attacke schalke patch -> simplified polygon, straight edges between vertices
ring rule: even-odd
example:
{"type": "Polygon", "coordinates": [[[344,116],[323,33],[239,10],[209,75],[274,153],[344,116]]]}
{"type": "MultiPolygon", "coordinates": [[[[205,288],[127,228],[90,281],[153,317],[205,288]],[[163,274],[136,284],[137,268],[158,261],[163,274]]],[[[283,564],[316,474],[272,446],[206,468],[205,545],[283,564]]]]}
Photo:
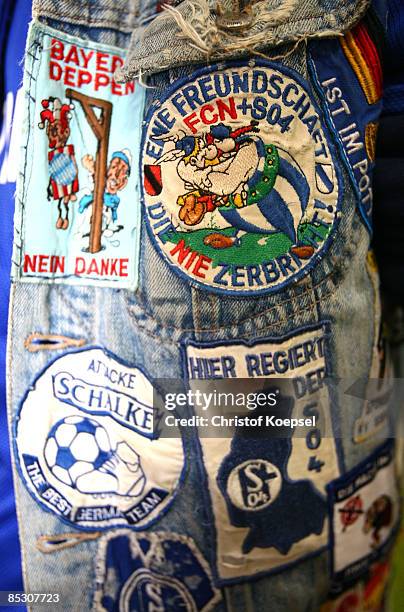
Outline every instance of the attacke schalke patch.
{"type": "Polygon", "coordinates": [[[23,401],[15,426],[15,447],[20,472],[28,489],[35,500],[69,524],[85,529],[97,529],[115,526],[128,526],[138,529],[145,528],[157,519],[172,501],[184,467],[184,454],[180,433],[176,439],[157,439],[154,434],[154,420],[158,418],[153,399],[153,387],[147,376],[138,368],[124,365],[102,349],[93,348],[64,355],[48,366],[38,377],[23,401]]]}
{"type": "Polygon", "coordinates": [[[306,273],[325,249],[338,216],[339,190],[335,160],[317,107],[300,76],[290,69],[264,61],[251,61],[248,65],[228,64],[226,68],[212,67],[199,71],[187,80],[176,82],[162,102],[153,105],[147,118],[143,144],[143,197],[148,225],[157,248],[178,273],[206,288],[225,293],[253,293],[274,291],[306,273]]]}

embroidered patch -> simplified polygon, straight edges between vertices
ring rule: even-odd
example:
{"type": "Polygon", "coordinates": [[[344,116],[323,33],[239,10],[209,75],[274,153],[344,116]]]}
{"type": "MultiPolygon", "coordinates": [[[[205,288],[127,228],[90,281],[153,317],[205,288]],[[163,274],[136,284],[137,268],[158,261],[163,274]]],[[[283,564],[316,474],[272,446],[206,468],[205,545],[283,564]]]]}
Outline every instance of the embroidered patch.
{"type": "Polygon", "coordinates": [[[333,544],[332,567],[333,579],[337,589],[352,582],[368,570],[370,563],[380,557],[391,539],[399,518],[399,496],[394,463],[394,447],[391,440],[375,452],[372,456],[354,469],[328,485],[331,520],[330,526],[333,544]]]}
{"type": "Polygon", "coordinates": [[[372,196],[372,175],[375,158],[375,146],[378,122],[381,110],[382,82],[382,71],[377,48],[370,33],[367,21],[363,21],[339,40],[333,39],[311,42],[309,47],[311,60],[310,64],[314,81],[327,109],[328,118],[335,132],[355,189],[357,194],[359,208],[366,226],[371,230],[372,196]]]}
{"type": "Polygon", "coordinates": [[[300,76],[292,70],[261,60],[251,60],[248,65],[232,63],[200,70],[188,79],[176,82],[162,101],[152,106],[147,117],[142,149],[143,196],[148,227],[158,250],[173,269],[193,282],[219,292],[244,294],[274,291],[307,273],[325,249],[338,215],[339,193],[337,171],[330,143],[314,100],[300,76]]]}
{"type": "Polygon", "coordinates": [[[209,612],[220,599],[220,594],[213,586],[211,573],[207,563],[191,538],[186,536],[173,533],[160,532],[136,534],[124,530],[104,535],[100,543],[97,561],[96,576],[95,605],[96,611],[111,612],[118,610],[145,610],[185,612],[209,612]]]}
{"type": "Polygon", "coordinates": [[[332,418],[330,402],[326,384],[328,325],[324,323],[294,331],[288,336],[251,342],[196,343],[188,342],[184,348],[184,361],[190,387],[197,385],[197,379],[214,378],[273,378],[275,387],[277,379],[293,378],[293,394],[278,397],[277,406],[284,418],[316,417],[315,424],[303,438],[291,431],[281,438],[256,437],[242,428],[236,430],[233,438],[200,438],[203,462],[210,498],[207,506],[211,506],[216,532],[216,549],[215,560],[219,584],[274,571],[323,550],[328,544],[327,510],[325,488],[328,483],[339,475],[336,440],[332,434],[332,418]]]}
{"type": "Polygon", "coordinates": [[[177,489],[184,466],[184,453],[180,433],[173,439],[156,438],[153,429],[154,420],[160,418],[153,404],[153,387],[147,376],[137,367],[128,367],[99,347],[66,354],[49,364],[37,378],[24,399],[15,426],[15,449],[21,475],[29,491],[36,501],[68,523],[80,528],[97,530],[112,526],[130,526],[136,529],[145,528],[157,519],[170,505],[177,489]]]}
{"type": "Polygon", "coordinates": [[[118,49],[85,41],[35,23],[31,28],[28,40],[24,81],[26,94],[22,163],[17,191],[17,214],[15,226],[14,276],[20,280],[136,287],[137,279],[140,221],[140,200],[137,174],[141,124],[144,105],[144,89],[132,82],[121,86],[113,81],[113,71],[123,63],[122,52],[118,49]]]}

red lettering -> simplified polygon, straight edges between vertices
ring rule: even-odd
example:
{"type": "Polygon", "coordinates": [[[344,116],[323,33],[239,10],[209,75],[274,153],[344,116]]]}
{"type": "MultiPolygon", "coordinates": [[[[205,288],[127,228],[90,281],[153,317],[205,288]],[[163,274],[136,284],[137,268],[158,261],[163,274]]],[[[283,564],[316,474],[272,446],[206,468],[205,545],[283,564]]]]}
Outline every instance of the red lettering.
{"type": "Polygon", "coordinates": [[[96,57],[96,69],[100,71],[109,72],[109,68],[107,63],[109,55],[107,53],[97,52],[96,57]]]}
{"type": "Polygon", "coordinates": [[[193,251],[195,252],[192,252],[190,257],[187,262],[185,266],[185,269],[189,269],[197,256],[198,256],[198,252],[197,251],[193,251]]]}
{"type": "Polygon", "coordinates": [[[179,253],[178,256],[178,261],[181,265],[182,264],[190,252],[190,248],[188,245],[185,249],[185,242],[182,238],[169,253],[172,255],[176,255],[174,254],[179,253]]]}
{"type": "Polygon", "coordinates": [[[211,258],[201,254],[194,267],[193,272],[194,275],[204,279],[205,278],[205,274],[200,272],[200,270],[208,270],[210,265],[204,265],[212,262],[211,258]]]}
{"type": "Polygon", "coordinates": [[[201,108],[200,112],[200,116],[201,118],[203,123],[208,125],[217,122],[218,117],[217,113],[214,113],[214,108],[211,104],[207,104],[201,108]],[[207,112],[213,113],[212,114],[211,120],[206,116],[207,112]]]}
{"type": "Polygon", "coordinates": [[[76,257],[75,268],[75,274],[83,274],[85,270],[85,259],[82,257],[76,257]]]}
{"type": "Polygon", "coordinates": [[[194,135],[198,131],[195,127],[196,124],[200,122],[199,118],[197,117],[195,112],[193,112],[193,113],[184,119],[184,123],[189,127],[194,135]]]}
{"type": "Polygon", "coordinates": [[[72,45],[66,55],[64,59],[65,63],[72,63],[76,64],[76,67],[80,65],[77,47],[74,45],[72,45]]]}
{"type": "Polygon", "coordinates": [[[48,264],[49,256],[47,255],[39,255],[39,262],[38,271],[39,273],[43,273],[48,272],[48,264]]]}
{"type": "Polygon", "coordinates": [[[113,94],[121,96],[123,95],[122,86],[122,85],[117,83],[113,80],[112,79],[111,86],[111,90],[112,94],[113,94]]]}
{"type": "Polygon", "coordinates": [[[83,66],[84,68],[88,68],[88,65],[90,60],[94,54],[94,51],[88,51],[86,55],[86,51],[84,49],[80,49],[80,53],[83,61],[83,66]]]}
{"type": "Polygon", "coordinates": [[[135,83],[136,82],[132,81],[125,84],[125,94],[134,93],[135,89],[135,83]]]}
{"type": "Polygon", "coordinates": [[[51,256],[43,254],[36,255],[32,256],[25,254],[24,259],[23,270],[26,274],[27,272],[48,273],[46,272],[54,273],[59,272],[63,273],[65,269],[65,257],[53,255],[51,256]]]}
{"type": "Polygon", "coordinates": [[[51,256],[50,268],[50,272],[55,273],[59,271],[64,274],[65,266],[65,257],[63,256],[51,256]]]}
{"type": "Polygon", "coordinates": [[[100,274],[103,276],[107,276],[109,273],[109,260],[107,259],[102,259],[101,262],[101,267],[100,274]]]}
{"type": "Polygon", "coordinates": [[[61,66],[57,63],[53,61],[50,61],[49,70],[49,75],[50,79],[57,81],[61,79],[63,72],[61,66]]]}
{"type": "Polygon", "coordinates": [[[113,57],[112,55],[111,72],[114,73],[117,68],[123,66],[124,62],[122,58],[118,56],[114,55],[113,57]]]}
{"type": "Polygon", "coordinates": [[[120,259],[120,271],[119,275],[122,277],[127,277],[128,275],[128,262],[129,262],[128,258],[122,258],[124,259],[120,259]]]}
{"type": "Polygon", "coordinates": [[[129,258],[115,258],[111,259],[107,258],[102,258],[98,260],[94,257],[87,261],[82,257],[76,257],[76,265],[75,274],[79,274],[94,275],[110,277],[115,276],[124,277],[128,277],[128,266],[129,258]]]}
{"type": "Polygon", "coordinates": [[[110,264],[111,265],[110,270],[110,275],[117,275],[117,271],[116,269],[118,261],[118,259],[113,259],[110,264]]]}
{"type": "Polygon", "coordinates": [[[59,60],[63,60],[64,56],[64,44],[60,41],[56,39],[52,39],[50,51],[50,57],[53,59],[59,60]]]}
{"type": "Polygon", "coordinates": [[[83,85],[91,83],[92,77],[91,73],[87,71],[83,70],[79,70],[78,75],[77,85],[79,88],[83,85]]]}
{"type": "Polygon", "coordinates": [[[184,265],[185,269],[189,269],[197,256],[198,258],[196,262],[192,271],[193,274],[201,278],[205,278],[205,274],[200,271],[204,270],[208,270],[209,268],[208,264],[212,262],[212,259],[195,251],[191,251],[189,246],[185,247],[185,242],[182,238],[170,252],[171,255],[175,255],[178,253],[177,261],[181,266],[189,254],[190,256],[185,266],[184,265]]]}
{"type": "Polygon", "coordinates": [[[99,273],[98,270],[97,262],[95,258],[93,258],[92,257],[91,262],[87,271],[87,274],[97,274],[99,273]]]}
{"type": "Polygon", "coordinates": [[[67,85],[71,86],[75,86],[75,82],[74,78],[76,71],[76,69],[72,67],[67,66],[65,67],[64,78],[64,84],[67,85]]]}
{"type": "Polygon", "coordinates": [[[228,98],[228,106],[223,100],[219,99],[217,101],[217,106],[219,114],[220,120],[223,121],[225,120],[226,113],[233,119],[237,119],[237,112],[235,104],[234,98],[230,97],[232,98],[228,98]]]}
{"type": "Polygon", "coordinates": [[[37,255],[35,255],[31,258],[32,257],[26,254],[25,253],[24,260],[23,271],[26,272],[35,272],[36,270],[37,255]]]}
{"type": "Polygon", "coordinates": [[[95,89],[97,92],[99,88],[107,86],[110,82],[110,80],[108,76],[102,73],[96,73],[95,78],[95,89]]]}

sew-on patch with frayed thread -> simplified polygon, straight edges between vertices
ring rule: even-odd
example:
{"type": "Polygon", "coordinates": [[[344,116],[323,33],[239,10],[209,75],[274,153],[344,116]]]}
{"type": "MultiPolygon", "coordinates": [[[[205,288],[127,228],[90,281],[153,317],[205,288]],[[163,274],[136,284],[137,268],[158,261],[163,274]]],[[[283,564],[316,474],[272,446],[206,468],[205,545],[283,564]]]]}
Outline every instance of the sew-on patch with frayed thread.
{"type": "Polygon", "coordinates": [[[333,150],[320,113],[306,83],[297,73],[278,64],[260,60],[251,60],[247,65],[236,62],[199,70],[189,77],[174,83],[162,101],[152,106],[146,119],[142,148],[142,190],[148,229],[158,251],[176,272],[192,283],[215,292],[240,295],[273,292],[308,273],[327,248],[338,218],[341,195],[333,150]]]}

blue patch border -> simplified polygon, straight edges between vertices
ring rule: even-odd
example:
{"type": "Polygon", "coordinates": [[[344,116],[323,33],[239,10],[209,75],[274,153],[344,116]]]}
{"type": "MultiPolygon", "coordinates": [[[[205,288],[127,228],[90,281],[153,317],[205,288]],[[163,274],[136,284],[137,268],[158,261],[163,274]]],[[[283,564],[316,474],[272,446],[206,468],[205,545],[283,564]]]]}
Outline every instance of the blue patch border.
{"type": "MultiPolygon", "coordinates": [[[[397,522],[392,528],[391,533],[387,539],[378,549],[356,561],[352,565],[362,562],[366,562],[361,569],[350,578],[346,578],[344,575],[348,566],[339,572],[335,572],[334,559],[334,550],[335,536],[333,526],[334,494],[335,490],[357,475],[360,475],[369,463],[373,463],[380,455],[390,453],[390,459],[387,466],[394,462],[395,438],[388,438],[385,442],[376,448],[372,453],[353,468],[338,478],[332,481],[327,485],[329,520],[330,562],[330,573],[332,584],[330,592],[334,594],[338,594],[355,584],[368,570],[371,564],[384,556],[390,547],[400,527],[400,511],[398,514],[397,522]]],[[[368,481],[356,489],[358,490],[367,485],[368,481]]]]}
{"type": "Polygon", "coordinates": [[[91,345],[93,344],[71,351],[67,351],[51,360],[44,366],[34,378],[32,383],[28,387],[19,403],[16,411],[11,429],[12,437],[12,447],[14,455],[16,470],[23,484],[34,501],[45,511],[58,519],[63,523],[78,530],[87,532],[106,531],[114,528],[127,529],[139,532],[148,529],[164,516],[170,509],[177,496],[180,492],[186,476],[188,468],[188,461],[189,443],[185,436],[181,435],[183,455],[184,459],[182,468],[178,480],[177,485],[171,496],[170,500],[161,511],[157,513],[153,519],[139,527],[135,525],[110,522],[110,524],[103,526],[86,526],[75,523],[52,510],[37,497],[27,481],[21,468],[17,443],[18,426],[23,406],[30,392],[34,390],[38,380],[53,364],[67,355],[83,353],[95,349],[101,350],[108,358],[113,359],[123,366],[129,368],[136,368],[146,377],[155,389],[159,391],[152,379],[142,367],[128,363],[111,351],[100,345],[91,345]]]}
{"type": "Polygon", "coordinates": [[[373,229],[371,221],[372,208],[368,217],[361,202],[361,194],[345,149],[338,135],[337,129],[334,125],[328,105],[318,77],[314,59],[311,49],[311,45],[309,43],[307,55],[307,60],[308,70],[315,90],[321,102],[322,109],[324,113],[325,118],[328,129],[334,136],[340,155],[350,179],[351,185],[357,199],[357,208],[358,208],[363,222],[371,238],[373,234],[373,229]]]}
{"type": "MultiPolygon", "coordinates": [[[[194,436],[196,447],[196,458],[201,479],[204,500],[205,500],[207,520],[212,527],[212,531],[209,537],[211,550],[210,561],[215,584],[220,587],[253,582],[257,579],[278,574],[287,569],[291,569],[303,562],[316,557],[327,551],[332,555],[332,542],[330,538],[330,532],[328,528],[328,544],[321,547],[292,561],[268,570],[263,570],[254,574],[242,575],[232,578],[223,578],[219,575],[217,563],[217,535],[215,518],[209,488],[208,478],[203,457],[203,451],[200,438],[195,430],[194,436]]],[[[213,348],[232,345],[240,345],[250,347],[263,342],[269,342],[280,343],[306,331],[313,331],[323,328],[326,339],[331,338],[331,321],[326,319],[313,324],[308,324],[292,330],[286,334],[278,337],[260,336],[251,340],[219,340],[198,342],[188,338],[181,341],[181,351],[180,355],[185,384],[189,383],[186,361],[186,350],[188,346],[194,346],[200,348],[213,348]]],[[[335,437],[335,446],[339,472],[343,472],[343,453],[340,437],[335,437]]],[[[325,342],[326,371],[330,359],[330,351],[329,342],[325,342]]],[[[331,411],[331,428],[335,431],[335,418],[334,411],[331,411]]],[[[327,501],[327,492],[320,494],[327,501]]],[[[312,482],[308,479],[300,479],[305,481],[312,482]]]]}
{"type": "MultiPolygon", "coordinates": [[[[162,251],[149,223],[145,202],[143,178],[143,164],[147,127],[156,111],[155,105],[151,104],[143,120],[144,126],[140,145],[141,149],[139,159],[140,195],[142,210],[144,216],[147,233],[159,256],[174,273],[193,287],[217,294],[231,297],[246,296],[258,296],[276,293],[306,276],[328,251],[339,225],[342,207],[342,189],[343,185],[342,178],[337,160],[336,148],[327,121],[322,121],[322,127],[333,162],[337,180],[338,194],[333,225],[327,239],[323,242],[320,250],[313,255],[309,263],[294,275],[273,287],[266,287],[262,289],[241,291],[223,289],[199,282],[183,272],[169,260],[162,251]]],[[[305,81],[299,74],[292,69],[281,64],[267,60],[254,58],[254,66],[250,66],[250,62],[237,60],[217,63],[198,69],[187,76],[174,81],[165,91],[164,97],[159,98],[160,106],[179,88],[188,83],[192,83],[194,79],[211,72],[240,67],[246,68],[263,66],[282,72],[299,83],[309,99],[321,120],[323,116],[323,110],[306,84],[310,85],[309,81],[305,81]]]]}

